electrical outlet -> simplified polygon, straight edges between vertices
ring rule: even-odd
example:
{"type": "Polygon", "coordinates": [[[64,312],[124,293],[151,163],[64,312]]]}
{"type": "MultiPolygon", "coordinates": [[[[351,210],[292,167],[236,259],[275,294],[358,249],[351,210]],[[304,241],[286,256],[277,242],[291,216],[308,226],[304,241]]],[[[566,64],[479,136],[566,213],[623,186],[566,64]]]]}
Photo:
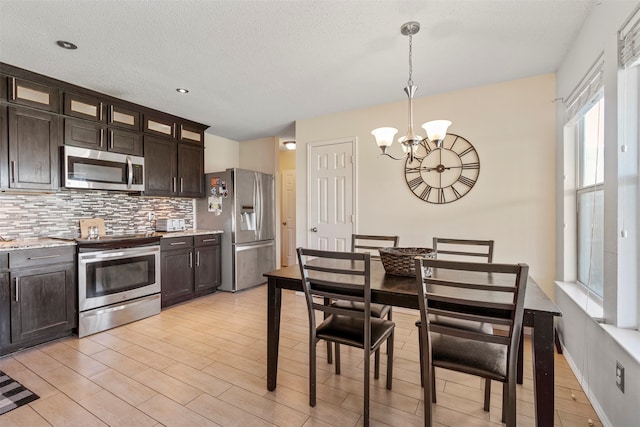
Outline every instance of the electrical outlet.
{"type": "Polygon", "coordinates": [[[155,217],[155,214],[153,212],[149,212],[148,215],[148,221],[153,221],[155,217]]]}
{"type": "Polygon", "coordinates": [[[625,382],[624,375],[624,367],[617,360],[616,365],[616,385],[624,394],[624,386],[625,382]]]}

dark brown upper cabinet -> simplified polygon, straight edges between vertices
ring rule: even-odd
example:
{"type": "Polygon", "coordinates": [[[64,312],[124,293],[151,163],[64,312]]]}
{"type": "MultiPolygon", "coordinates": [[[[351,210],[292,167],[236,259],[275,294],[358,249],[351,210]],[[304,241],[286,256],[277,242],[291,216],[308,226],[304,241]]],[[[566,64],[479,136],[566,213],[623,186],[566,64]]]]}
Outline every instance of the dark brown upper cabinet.
{"type": "Polygon", "coordinates": [[[59,98],[59,88],[31,82],[27,80],[15,77],[8,77],[7,81],[8,85],[7,91],[8,93],[8,100],[13,103],[45,110],[56,113],[60,112],[59,98]]]}
{"type": "Polygon", "coordinates": [[[59,150],[61,139],[59,116],[47,112],[19,107],[8,107],[8,116],[8,187],[15,189],[50,190],[57,190],[59,186],[59,150]]]}
{"type": "Polygon", "coordinates": [[[200,198],[204,196],[204,147],[195,146],[190,144],[178,143],[178,172],[179,176],[178,183],[178,197],[185,197],[200,198]]]}
{"type": "Polygon", "coordinates": [[[73,119],[65,119],[64,123],[65,133],[64,141],[65,145],[70,145],[104,151],[110,151],[138,156],[143,156],[142,134],[138,132],[134,132],[122,129],[107,127],[102,123],[73,119]]]}
{"type": "Polygon", "coordinates": [[[204,129],[201,127],[191,125],[184,123],[179,123],[177,127],[179,132],[178,135],[179,142],[195,143],[193,144],[204,145],[204,129]]]}
{"type": "Polygon", "coordinates": [[[68,83],[0,62],[0,189],[55,191],[60,187],[60,146],[64,144],[145,157],[146,195],[181,197],[203,197],[204,149],[204,132],[207,126],[68,83]]]}
{"type": "Polygon", "coordinates": [[[105,122],[104,103],[97,98],[85,95],[79,95],[68,92],[64,94],[64,106],[63,111],[66,116],[76,117],[78,118],[101,122],[105,122]]]}
{"type": "Polygon", "coordinates": [[[190,123],[169,115],[161,115],[145,114],[144,119],[144,124],[143,128],[145,133],[177,139],[178,141],[204,146],[204,126],[190,123]]]}
{"type": "Polygon", "coordinates": [[[141,113],[125,106],[114,104],[110,104],[108,108],[108,124],[111,126],[115,126],[132,130],[139,131],[140,129],[140,123],[141,113]]]}
{"type": "Polygon", "coordinates": [[[145,195],[155,196],[186,197],[198,198],[203,197],[204,187],[203,177],[204,171],[204,148],[190,144],[184,144],[168,138],[160,138],[152,136],[145,136],[144,142],[145,160],[145,195]]]}
{"type": "Polygon", "coordinates": [[[145,114],[143,123],[144,123],[143,129],[145,133],[176,139],[177,137],[177,126],[174,118],[168,115],[159,115],[145,114]]]}
{"type": "Polygon", "coordinates": [[[0,100],[5,101],[7,100],[7,83],[8,77],[5,75],[0,74],[0,100]]]}

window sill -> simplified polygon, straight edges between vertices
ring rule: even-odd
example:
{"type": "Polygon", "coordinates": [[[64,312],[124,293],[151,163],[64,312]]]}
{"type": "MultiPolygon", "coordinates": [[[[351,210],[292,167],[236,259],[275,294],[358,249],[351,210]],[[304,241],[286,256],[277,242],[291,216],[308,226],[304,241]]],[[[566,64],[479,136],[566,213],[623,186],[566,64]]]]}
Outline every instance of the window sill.
{"type": "Polygon", "coordinates": [[[602,327],[602,328],[630,357],[640,364],[640,331],[633,329],[620,328],[613,325],[603,323],[604,319],[602,303],[596,299],[588,295],[584,287],[576,283],[555,281],[555,285],[560,289],[569,297],[573,300],[575,304],[581,308],[602,327]]]}
{"type": "Polygon", "coordinates": [[[604,312],[602,303],[598,299],[591,295],[586,291],[585,287],[574,282],[564,282],[556,281],[555,283],[557,287],[563,290],[565,294],[571,298],[574,302],[577,305],[594,320],[599,323],[604,322],[604,312]]]}

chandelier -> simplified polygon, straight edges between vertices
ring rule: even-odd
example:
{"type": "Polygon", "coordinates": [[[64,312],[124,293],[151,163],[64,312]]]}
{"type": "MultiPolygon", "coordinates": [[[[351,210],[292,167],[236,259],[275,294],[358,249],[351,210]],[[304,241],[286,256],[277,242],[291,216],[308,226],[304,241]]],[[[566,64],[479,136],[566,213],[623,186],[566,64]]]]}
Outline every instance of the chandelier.
{"type": "MultiPolygon", "coordinates": [[[[408,104],[409,108],[408,117],[408,129],[406,135],[398,139],[404,153],[406,153],[406,157],[395,158],[388,153],[388,149],[392,144],[398,129],[391,127],[382,127],[374,129],[371,133],[375,138],[377,143],[383,154],[395,160],[401,160],[407,157],[413,162],[416,148],[424,139],[415,133],[413,125],[413,98],[418,88],[413,84],[412,75],[412,38],[420,29],[420,23],[413,21],[405,23],[401,27],[401,34],[409,37],[409,76],[407,84],[404,90],[408,97],[408,104]]],[[[422,126],[426,133],[426,139],[435,143],[437,147],[440,147],[449,127],[452,123],[447,120],[435,120],[424,123],[422,126]]]]}

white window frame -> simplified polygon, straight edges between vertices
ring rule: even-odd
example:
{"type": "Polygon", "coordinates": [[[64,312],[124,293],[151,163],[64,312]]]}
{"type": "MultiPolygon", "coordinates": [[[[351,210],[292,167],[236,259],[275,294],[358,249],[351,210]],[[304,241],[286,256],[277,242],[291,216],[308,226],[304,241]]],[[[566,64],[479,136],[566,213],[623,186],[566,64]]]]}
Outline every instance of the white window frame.
{"type": "MultiPolygon", "coordinates": [[[[592,241],[589,247],[581,248],[581,218],[590,217],[588,213],[580,212],[580,201],[582,196],[592,196],[596,198],[600,194],[604,197],[605,186],[604,175],[601,181],[586,185],[582,184],[585,172],[585,166],[582,160],[586,135],[584,119],[587,113],[595,107],[605,109],[604,95],[601,87],[590,96],[594,97],[583,105],[572,122],[576,129],[575,133],[577,137],[576,144],[576,163],[577,167],[576,180],[576,194],[575,198],[576,208],[576,260],[577,282],[586,288],[587,294],[601,304],[604,297],[604,211],[595,213],[596,223],[592,217],[589,229],[591,234],[587,240],[591,241],[594,234],[601,233],[602,237],[600,246],[594,248],[592,241]],[[587,277],[581,277],[580,260],[585,258],[581,250],[588,251],[589,263],[587,277]],[[592,269],[593,265],[601,267],[598,275],[598,269],[592,269]]],[[[596,152],[596,169],[603,168],[604,162],[604,145],[600,156],[596,152]]],[[[598,133],[604,134],[604,119],[602,119],[597,128],[598,133]]],[[[598,140],[600,135],[595,135],[598,140]]]]}

